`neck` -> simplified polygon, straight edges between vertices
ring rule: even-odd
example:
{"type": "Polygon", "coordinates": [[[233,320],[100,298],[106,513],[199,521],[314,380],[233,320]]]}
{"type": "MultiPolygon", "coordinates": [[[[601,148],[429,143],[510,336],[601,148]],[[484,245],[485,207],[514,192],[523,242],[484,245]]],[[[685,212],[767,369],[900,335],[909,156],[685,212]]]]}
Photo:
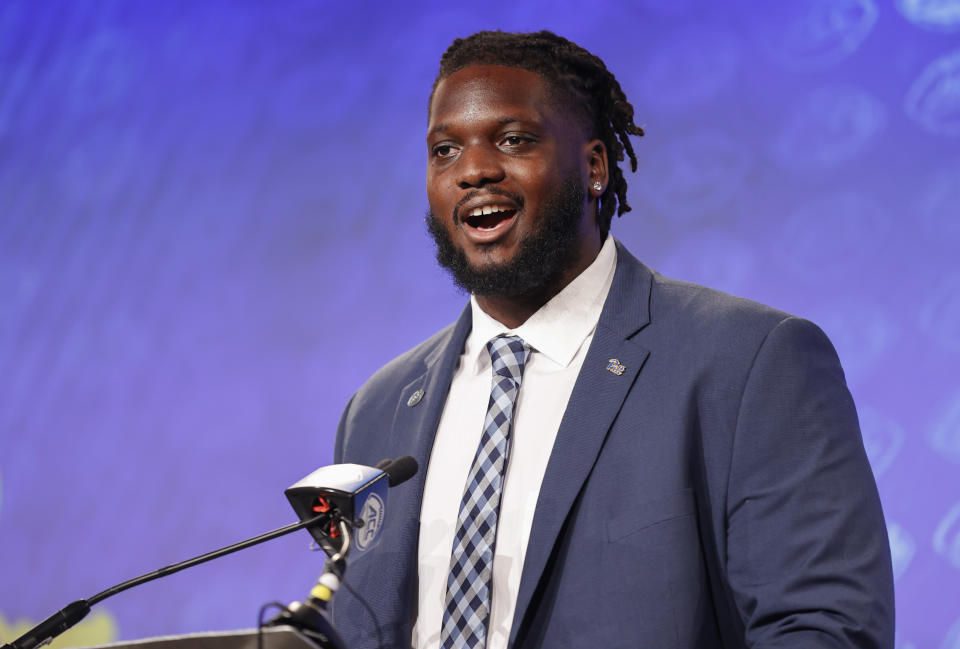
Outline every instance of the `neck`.
{"type": "Polygon", "coordinates": [[[477,303],[484,312],[510,329],[515,329],[521,325],[551,298],[540,300],[529,300],[518,298],[499,296],[476,296],[477,303]]]}

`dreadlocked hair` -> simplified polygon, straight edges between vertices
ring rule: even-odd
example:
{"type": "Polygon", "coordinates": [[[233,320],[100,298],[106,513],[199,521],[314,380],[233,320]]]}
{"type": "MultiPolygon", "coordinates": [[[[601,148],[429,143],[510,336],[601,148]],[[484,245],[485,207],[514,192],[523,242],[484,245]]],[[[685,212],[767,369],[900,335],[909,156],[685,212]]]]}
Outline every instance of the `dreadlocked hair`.
{"type": "Polygon", "coordinates": [[[631,210],[626,198],[627,184],[618,162],[629,156],[631,171],[637,171],[637,160],[629,135],[642,136],[645,132],[633,122],[634,108],[627,99],[619,83],[600,58],[568,40],[549,31],[530,33],[509,33],[498,31],[481,31],[466,38],[454,40],[441,58],[439,73],[433,85],[433,92],[444,78],[470,65],[498,65],[523,69],[540,75],[591,124],[592,137],[603,141],[611,159],[609,184],[599,200],[598,218],[601,234],[606,237],[614,212],[619,216],[631,210]]]}

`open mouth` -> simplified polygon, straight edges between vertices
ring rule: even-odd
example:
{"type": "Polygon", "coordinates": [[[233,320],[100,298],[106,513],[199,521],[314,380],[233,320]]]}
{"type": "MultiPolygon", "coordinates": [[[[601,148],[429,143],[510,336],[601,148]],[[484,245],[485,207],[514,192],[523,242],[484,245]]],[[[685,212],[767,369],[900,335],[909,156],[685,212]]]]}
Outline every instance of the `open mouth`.
{"type": "Polygon", "coordinates": [[[495,229],[503,223],[512,219],[517,213],[517,209],[494,205],[475,208],[467,215],[464,221],[468,226],[483,231],[491,230],[495,229]]]}

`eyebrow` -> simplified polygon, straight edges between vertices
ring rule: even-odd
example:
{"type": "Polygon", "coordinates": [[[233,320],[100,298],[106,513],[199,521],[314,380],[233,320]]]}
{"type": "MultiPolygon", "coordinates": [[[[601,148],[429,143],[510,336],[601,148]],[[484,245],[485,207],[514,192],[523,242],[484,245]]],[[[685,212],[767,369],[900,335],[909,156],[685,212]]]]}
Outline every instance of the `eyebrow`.
{"type": "MultiPolygon", "coordinates": [[[[497,124],[501,126],[516,122],[530,121],[528,117],[527,119],[517,116],[505,116],[497,119],[497,124]]],[[[427,133],[427,137],[429,137],[436,133],[446,131],[450,129],[450,125],[445,123],[440,123],[435,126],[427,133]]]]}

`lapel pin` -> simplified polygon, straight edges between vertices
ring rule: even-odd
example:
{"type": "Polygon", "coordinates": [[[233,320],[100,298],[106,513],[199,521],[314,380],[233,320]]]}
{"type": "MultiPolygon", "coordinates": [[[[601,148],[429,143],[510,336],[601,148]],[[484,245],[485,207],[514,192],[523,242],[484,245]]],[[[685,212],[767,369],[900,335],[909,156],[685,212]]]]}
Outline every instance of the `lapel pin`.
{"type": "Polygon", "coordinates": [[[422,388],[416,390],[409,398],[407,402],[407,406],[410,407],[416,406],[422,399],[424,395],[424,391],[422,388]]]}
{"type": "Polygon", "coordinates": [[[626,369],[624,365],[620,363],[619,359],[613,358],[608,360],[608,364],[606,370],[618,376],[622,375],[626,369]]]}

